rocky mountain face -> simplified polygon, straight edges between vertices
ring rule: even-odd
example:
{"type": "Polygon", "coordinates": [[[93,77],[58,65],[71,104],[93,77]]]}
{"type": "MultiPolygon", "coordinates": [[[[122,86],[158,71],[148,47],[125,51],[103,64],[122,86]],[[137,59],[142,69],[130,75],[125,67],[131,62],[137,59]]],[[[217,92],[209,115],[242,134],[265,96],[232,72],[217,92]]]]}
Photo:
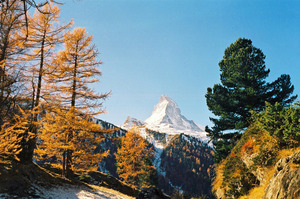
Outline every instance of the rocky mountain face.
{"type": "Polygon", "coordinates": [[[293,199],[300,198],[300,151],[299,151],[297,152],[296,152],[292,155],[288,157],[280,159],[276,164],[275,167],[275,171],[274,175],[270,181],[265,191],[264,199],[293,199]]]}
{"type": "Polygon", "coordinates": [[[104,127],[115,129],[113,133],[106,136],[105,140],[101,144],[102,150],[110,149],[110,156],[104,159],[100,164],[100,171],[111,174],[117,178],[115,163],[115,158],[114,154],[117,150],[117,146],[118,142],[117,138],[126,134],[127,130],[133,127],[137,129],[142,137],[154,147],[156,154],[152,161],[158,172],[158,187],[171,196],[174,192],[179,191],[189,195],[197,196],[200,195],[211,195],[211,181],[213,173],[213,167],[212,148],[208,146],[206,133],[201,126],[181,115],[181,111],[175,102],[167,96],[162,96],[153,111],[151,116],[147,120],[143,121],[130,117],[127,118],[123,126],[119,129],[115,126],[103,121],[97,121],[104,127]]]}

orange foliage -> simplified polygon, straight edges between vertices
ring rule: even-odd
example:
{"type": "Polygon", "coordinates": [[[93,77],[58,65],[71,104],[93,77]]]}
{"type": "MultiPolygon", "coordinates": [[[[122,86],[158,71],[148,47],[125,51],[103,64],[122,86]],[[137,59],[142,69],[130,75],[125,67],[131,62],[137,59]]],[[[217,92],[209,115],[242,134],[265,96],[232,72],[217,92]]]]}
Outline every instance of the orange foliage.
{"type": "Polygon", "coordinates": [[[148,180],[146,176],[150,177],[151,173],[155,172],[155,167],[151,165],[148,161],[154,156],[154,152],[153,148],[150,148],[144,139],[131,129],[125,136],[121,138],[121,146],[118,150],[116,154],[117,166],[117,172],[122,179],[133,187],[139,187],[137,188],[146,187],[150,187],[151,185],[148,180]]]}
{"type": "Polygon", "coordinates": [[[84,118],[74,115],[74,110],[67,111],[56,109],[56,113],[49,113],[44,116],[41,127],[40,132],[38,135],[39,142],[35,150],[36,156],[35,158],[39,160],[47,160],[52,157],[55,156],[59,162],[63,163],[64,155],[68,150],[72,150],[72,166],[74,166],[76,170],[82,169],[86,169],[95,170],[98,168],[98,162],[104,157],[108,155],[108,151],[103,153],[94,153],[99,144],[103,139],[103,135],[106,131],[92,121],[88,118],[84,118]]]}
{"type": "Polygon", "coordinates": [[[23,149],[21,145],[21,143],[28,140],[33,138],[34,136],[29,130],[30,116],[32,112],[25,113],[20,107],[19,109],[20,115],[16,114],[14,118],[14,122],[7,123],[3,124],[0,128],[0,157],[3,158],[11,159],[15,159],[19,161],[18,155],[20,154],[23,149]]]}
{"type": "Polygon", "coordinates": [[[233,152],[231,152],[230,155],[230,157],[237,157],[237,155],[233,152]]]}
{"type": "Polygon", "coordinates": [[[103,100],[107,97],[109,93],[99,94],[88,86],[98,82],[101,75],[101,72],[99,68],[101,62],[98,58],[98,51],[92,41],[93,37],[86,32],[85,28],[76,28],[65,33],[63,40],[64,42],[64,48],[58,52],[56,57],[51,66],[54,72],[49,76],[47,80],[49,84],[49,92],[47,97],[51,97],[52,101],[57,103],[62,107],[66,109],[70,109],[70,106],[74,107],[76,112],[80,114],[88,114],[92,116],[103,113],[101,100],[103,100]],[[93,112],[89,111],[93,109],[93,112]]]}
{"type": "Polygon", "coordinates": [[[28,96],[32,101],[33,108],[39,105],[41,99],[45,99],[45,101],[51,101],[53,96],[48,96],[48,98],[45,98],[45,93],[47,93],[47,85],[44,85],[45,78],[52,75],[52,71],[51,66],[53,58],[53,54],[57,46],[62,40],[64,31],[69,28],[70,28],[73,23],[72,21],[66,25],[62,25],[59,21],[60,11],[59,7],[51,3],[44,6],[39,10],[36,10],[33,17],[29,17],[29,28],[22,31],[30,31],[27,39],[26,46],[30,51],[26,55],[26,61],[30,61],[26,69],[25,73],[28,91],[31,91],[28,96]],[[44,14],[46,13],[52,13],[50,14],[44,14]]]}
{"type": "Polygon", "coordinates": [[[253,153],[253,149],[254,143],[255,143],[253,139],[251,139],[247,141],[241,148],[241,152],[242,154],[247,153],[251,154],[253,153]]]}

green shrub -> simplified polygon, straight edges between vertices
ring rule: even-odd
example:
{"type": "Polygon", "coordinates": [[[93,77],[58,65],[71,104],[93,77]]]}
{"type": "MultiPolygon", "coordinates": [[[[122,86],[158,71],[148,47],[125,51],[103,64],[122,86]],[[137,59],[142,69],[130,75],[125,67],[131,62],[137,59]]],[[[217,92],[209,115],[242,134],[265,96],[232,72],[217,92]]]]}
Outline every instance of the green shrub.
{"type": "Polygon", "coordinates": [[[275,103],[275,105],[272,105],[266,101],[266,105],[265,110],[259,113],[252,112],[252,121],[259,129],[268,131],[270,135],[275,136],[279,139],[280,143],[284,145],[289,145],[294,144],[300,141],[300,106],[299,108],[300,103],[298,102],[292,105],[287,108],[283,106],[279,103],[275,103]]]}

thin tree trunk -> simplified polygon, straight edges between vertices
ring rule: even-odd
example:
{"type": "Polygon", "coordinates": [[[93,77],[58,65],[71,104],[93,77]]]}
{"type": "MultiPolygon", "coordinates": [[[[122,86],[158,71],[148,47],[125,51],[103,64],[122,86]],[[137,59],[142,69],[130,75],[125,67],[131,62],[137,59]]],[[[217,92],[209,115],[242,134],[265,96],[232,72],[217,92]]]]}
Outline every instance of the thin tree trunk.
{"type": "MultiPolygon", "coordinates": [[[[41,46],[41,52],[40,63],[39,74],[38,79],[37,92],[35,103],[35,107],[37,107],[39,105],[40,95],[42,84],[43,69],[44,63],[44,46],[46,33],[44,32],[43,38],[41,46]]],[[[37,121],[37,115],[36,113],[35,121],[37,121]]]]}
{"type": "MultiPolygon", "coordinates": [[[[72,91],[71,106],[71,110],[75,112],[76,92],[76,88],[77,80],[76,81],[77,75],[77,65],[78,67],[77,58],[77,54],[74,59],[74,67],[73,80],[72,91]]],[[[67,154],[66,167],[67,177],[69,178],[73,176],[73,173],[71,168],[72,162],[72,155],[73,151],[71,150],[67,150],[67,154]]],[[[69,139],[71,140],[73,136],[72,133],[72,131],[70,131],[69,135],[69,139]]],[[[75,53],[77,53],[77,46],[78,46],[77,44],[75,53]]]]}
{"type": "Polygon", "coordinates": [[[77,54],[75,57],[74,69],[73,80],[72,90],[72,94],[71,107],[75,109],[76,93],[76,89],[77,79],[76,81],[77,75],[77,54]]]}

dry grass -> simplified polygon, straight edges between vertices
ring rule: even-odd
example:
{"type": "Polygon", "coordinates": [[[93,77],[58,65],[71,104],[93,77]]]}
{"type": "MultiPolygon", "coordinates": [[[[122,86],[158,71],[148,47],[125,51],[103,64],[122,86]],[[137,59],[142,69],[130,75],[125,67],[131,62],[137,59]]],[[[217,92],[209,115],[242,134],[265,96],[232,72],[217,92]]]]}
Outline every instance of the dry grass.
{"type": "Polygon", "coordinates": [[[53,168],[50,170],[33,163],[26,165],[14,163],[10,161],[4,160],[0,158],[0,193],[6,193],[9,195],[19,198],[34,198],[38,197],[39,193],[39,187],[46,190],[57,187],[68,186],[82,187],[84,189],[97,190],[105,192],[114,195],[119,195],[125,198],[132,199],[133,197],[126,195],[130,190],[126,192],[126,186],[121,187],[117,187],[119,182],[119,184],[123,184],[118,180],[110,179],[110,177],[103,174],[100,176],[102,180],[100,181],[104,184],[113,182],[112,188],[107,187],[103,187],[91,185],[77,180],[70,180],[61,176],[61,172],[58,168],[53,168]],[[113,190],[114,186],[116,186],[118,190],[113,190]],[[111,181],[104,181],[109,179],[111,181]],[[103,178],[106,177],[106,179],[103,178]]]}
{"type": "Polygon", "coordinates": [[[237,168],[234,172],[231,177],[234,178],[242,176],[241,175],[242,170],[239,168],[237,168]]]}
{"type": "Polygon", "coordinates": [[[266,183],[262,184],[261,185],[250,190],[249,194],[245,196],[240,197],[239,199],[258,199],[263,198],[264,194],[265,194],[265,190],[267,187],[269,183],[269,182],[274,175],[275,172],[274,165],[267,170],[265,178],[266,179],[266,183]]]}
{"type": "Polygon", "coordinates": [[[297,151],[299,151],[300,149],[300,147],[296,147],[298,148],[286,149],[280,150],[278,153],[277,159],[279,159],[287,157],[291,155],[297,151]]]}
{"type": "Polygon", "coordinates": [[[225,161],[224,161],[220,163],[219,163],[217,167],[216,168],[216,176],[213,182],[213,187],[212,189],[214,193],[217,189],[221,189],[223,181],[223,174],[225,165],[225,161]]]}
{"type": "MultiPolygon", "coordinates": [[[[274,175],[275,171],[275,164],[279,159],[287,157],[300,150],[300,147],[288,149],[279,150],[280,148],[278,138],[271,136],[268,132],[264,131],[257,133],[253,133],[249,131],[248,133],[252,133],[253,134],[246,135],[240,143],[236,145],[235,150],[234,149],[228,157],[239,157],[248,156],[256,153],[259,155],[257,161],[252,163],[256,166],[261,167],[265,171],[264,175],[265,183],[251,189],[247,195],[239,197],[239,199],[258,199],[263,198],[266,189],[271,179],[274,175]],[[267,152],[271,159],[264,160],[260,158],[260,156],[264,157],[267,152]],[[267,161],[273,161],[269,163],[264,163],[267,161]],[[261,164],[260,161],[263,161],[264,164],[261,164]],[[271,153],[274,152],[274,155],[271,153]]],[[[225,164],[228,159],[226,159],[216,167],[216,176],[214,180],[212,189],[215,194],[217,192],[221,194],[225,192],[228,187],[224,187],[223,183],[224,179],[223,175],[225,167],[225,164]]],[[[237,167],[230,176],[234,177],[240,175],[240,171],[237,167]]],[[[290,166],[293,170],[299,168],[299,165],[295,164],[290,164],[290,166]]]]}
{"type": "Polygon", "coordinates": [[[299,164],[298,164],[293,163],[289,164],[290,168],[294,170],[299,168],[299,164]]]}

